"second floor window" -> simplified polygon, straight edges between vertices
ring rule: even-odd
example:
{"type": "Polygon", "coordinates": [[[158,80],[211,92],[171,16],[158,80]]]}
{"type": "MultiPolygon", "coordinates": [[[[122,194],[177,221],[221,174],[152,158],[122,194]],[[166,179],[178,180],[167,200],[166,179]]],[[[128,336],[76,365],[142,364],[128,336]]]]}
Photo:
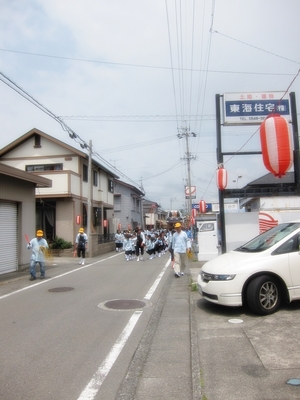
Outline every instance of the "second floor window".
{"type": "Polygon", "coordinates": [[[97,187],[98,185],[98,174],[96,170],[93,170],[93,185],[97,187]]]}
{"type": "Polygon", "coordinates": [[[84,164],[83,165],[83,174],[82,178],[84,182],[88,182],[88,166],[84,164]]]}
{"type": "Polygon", "coordinates": [[[50,171],[63,170],[63,165],[62,163],[59,163],[55,164],[49,164],[31,165],[26,165],[25,170],[25,171],[30,172],[50,171]]]}

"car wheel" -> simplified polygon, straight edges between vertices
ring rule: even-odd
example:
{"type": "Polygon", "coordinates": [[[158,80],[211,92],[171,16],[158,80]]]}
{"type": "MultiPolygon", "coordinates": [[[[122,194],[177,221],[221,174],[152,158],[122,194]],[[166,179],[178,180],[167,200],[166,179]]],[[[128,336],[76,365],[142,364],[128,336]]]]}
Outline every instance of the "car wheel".
{"type": "Polygon", "coordinates": [[[278,282],[275,278],[266,275],[255,278],[251,281],[247,289],[247,301],[249,306],[251,310],[258,314],[262,315],[266,315],[271,314],[277,311],[280,306],[281,302],[281,297],[280,288],[278,282]]]}

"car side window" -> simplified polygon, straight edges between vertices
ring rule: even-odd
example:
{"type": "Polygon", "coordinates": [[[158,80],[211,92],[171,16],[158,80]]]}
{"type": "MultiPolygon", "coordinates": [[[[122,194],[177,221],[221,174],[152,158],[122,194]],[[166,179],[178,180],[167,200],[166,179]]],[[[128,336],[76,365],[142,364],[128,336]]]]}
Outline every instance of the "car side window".
{"type": "Polygon", "coordinates": [[[295,235],[295,236],[291,238],[284,243],[272,253],[272,255],[283,254],[299,251],[299,235],[295,235]]]}

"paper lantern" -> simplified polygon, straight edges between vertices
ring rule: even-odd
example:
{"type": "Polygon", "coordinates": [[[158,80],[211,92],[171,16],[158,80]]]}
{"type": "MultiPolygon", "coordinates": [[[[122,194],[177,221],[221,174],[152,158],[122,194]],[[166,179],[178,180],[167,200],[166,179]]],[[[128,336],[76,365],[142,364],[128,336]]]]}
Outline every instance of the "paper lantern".
{"type": "Polygon", "coordinates": [[[201,213],[206,213],[206,202],[204,200],[200,200],[199,205],[200,214],[201,213]]]}
{"type": "Polygon", "coordinates": [[[219,167],[217,171],[217,185],[219,189],[219,190],[223,190],[226,188],[228,179],[228,175],[227,170],[226,171],[223,167],[219,167]]]}
{"type": "Polygon", "coordinates": [[[82,216],[78,215],[76,217],[76,224],[79,225],[81,224],[81,217],[82,216]]]}
{"type": "Polygon", "coordinates": [[[192,209],[192,217],[195,218],[197,214],[197,210],[195,209],[196,208],[192,209]]]}
{"type": "Polygon", "coordinates": [[[108,224],[107,220],[103,220],[103,226],[105,229],[108,225],[108,224]]]}
{"type": "Polygon", "coordinates": [[[263,162],[267,170],[271,172],[276,177],[282,177],[290,169],[293,163],[293,157],[291,141],[289,130],[289,125],[287,120],[278,114],[272,114],[266,118],[260,127],[260,137],[263,160],[263,162]]]}

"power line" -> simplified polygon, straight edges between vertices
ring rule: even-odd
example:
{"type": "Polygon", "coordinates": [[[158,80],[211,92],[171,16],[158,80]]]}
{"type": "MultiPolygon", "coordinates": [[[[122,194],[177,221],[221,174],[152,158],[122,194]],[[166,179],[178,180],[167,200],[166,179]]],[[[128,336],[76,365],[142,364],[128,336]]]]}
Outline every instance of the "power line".
{"type": "MultiPolygon", "coordinates": [[[[101,64],[116,65],[129,67],[146,68],[153,69],[176,70],[182,70],[186,71],[214,73],[229,74],[236,74],[255,75],[278,76],[293,76],[293,73],[280,73],[266,72],[236,71],[214,70],[195,69],[175,67],[173,66],[169,67],[167,66],[147,65],[128,63],[120,63],[79,58],[59,56],[39,53],[36,53],[0,48],[0,51],[5,52],[9,52],[18,54],[31,56],[38,57],[43,57],[64,60],[92,63],[101,64]]],[[[257,48],[258,49],[274,55],[285,59],[286,58],[267,51],[257,48]]],[[[295,63],[300,64],[299,62],[287,59],[287,60],[295,63]]],[[[214,31],[213,33],[219,33],[221,32],[214,31]]],[[[231,38],[233,40],[239,40],[231,38]]],[[[248,45],[254,47],[254,46],[248,45]]]]}

